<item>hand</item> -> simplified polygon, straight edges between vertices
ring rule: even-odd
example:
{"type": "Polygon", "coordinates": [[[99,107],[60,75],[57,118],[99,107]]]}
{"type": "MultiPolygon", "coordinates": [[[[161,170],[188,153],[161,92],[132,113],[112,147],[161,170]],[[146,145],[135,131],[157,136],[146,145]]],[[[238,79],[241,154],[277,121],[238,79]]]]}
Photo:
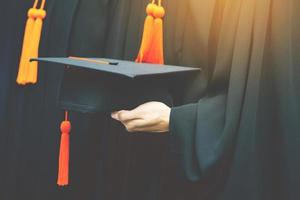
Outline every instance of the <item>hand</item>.
{"type": "Polygon", "coordinates": [[[111,117],[114,119],[119,121],[126,127],[127,131],[132,132],[148,132],[161,133],[169,131],[169,121],[171,109],[166,105],[162,103],[158,102],[150,102],[143,104],[134,109],[130,111],[123,110],[111,113],[111,117]]]}

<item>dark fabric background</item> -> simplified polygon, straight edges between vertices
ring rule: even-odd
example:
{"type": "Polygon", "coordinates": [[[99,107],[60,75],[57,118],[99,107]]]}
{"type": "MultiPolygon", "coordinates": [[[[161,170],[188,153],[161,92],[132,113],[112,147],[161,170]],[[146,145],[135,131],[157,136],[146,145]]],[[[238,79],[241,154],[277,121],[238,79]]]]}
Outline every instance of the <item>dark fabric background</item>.
{"type": "MultiPolygon", "coordinates": [[[[15,83],[27,9],[32,5],[31,1],[10,0],[0,3],[0,22],[2,26],[0,33],[0,200],[14,200],[29,199],[38,200],[93,199],[132,200],[136,199],[151,200],[185,200],[241,199],[246,200],[296,200],[300,197],[298,188],[300,181],[298,152],[299,148],[300,101],[299,40],[299,2],[295,0],[185,0],[164,1],[167,12],[165,20],[165,53],[167,64],[173,64],[204,68],[200,77],[193,77],[187,86],[178,82],[173,92],[176,105],[188,104],[184,107],[176,107],[178,120],[174,121],[186,136],[198,135],[201,140],[190,140],[188,158],[182,159],[176,153],[164,154],[167,147],[167,137],[148,135],[140,137],[127,133],[121,125],[111,120],[108,115],[99,114],[91,116],[78,113],[71,113],[73,127],[71,142],[71,185],[67,188],[56,187],[57,165],[57,158],[59,146],[59,124],[63,117],[63,111],[56,106],[56,96],[58,88],[58,81],[63,74],[63,70],[50,65],[44,65],[39,68],[39,83],[34,86],[20,87],[15,83]],[[225,141],[231,140],[210,160],[205,158],[213,148],[195,153],[194,144],[200,149],[209,144],[206,139],[213,142],[222,134],[225,129],[225,141]],[[228,156],[220,170],[212,169],[213,174],[205,174],[204,179],[202,171],[193,170],[196,159],[204,169],[210,172],[212,163],[224,161],[224,155],[228,156]],[[183,161],[186,167],[181,171],[188,174],[187,178],[178,177],[179,164],[183,161]],[[198,131],[194,131],[188,123],[197,124],[198,131]],[[224,128],[229,121],[229,127],[235,130],[224,128]],[[183,92],[179,92],[178,88],[184,88],[183,92]]],[[[70,55],[108,57],[133,60],[139,47],[147,0],[47,0],[48,17],[45,21],[40,52],[42,56],[65,56],[70,55]]],[[[175,144],[174,152],[178,151],[175,144]]]]}
{"type": "MultiPolygon", "coordinates": [[[[57,170],[60,131],[58,126],[63,118],[63,112],[56,104],[57,91],[59,87],[59,81],[63,74],[63,70],[49,64],[39,65],[39,83],[33,86],[19,87],[15,82],[27,10],[33,2],[22,2],[12,1],[1,5],[3,22],[7,27],[6,31],[1,33],[1,77],[1,112],[1,160],[1,199],[87,199],[157,199],[159,191],[159,181],[162,168],[162,159],[165,154],[167,136],[149,135],[136,136],[126,132],[122,125],[111,120],[108,113],[104,114],[88,115],[71,112],[72,127],[70,169],[70,188],[60,188],[56,186],[57,170]],[[15,17],[9,18],[12,13],[8,10],[14,10],[15,17]]],[[[63,2],[52,0],[47,0],[47,17],[45,21],[40,49],[40,56],[62,56],[73,55],[93,57],[109,57],[133,60],[138,50],[147,1],[112,1],[100,0],[80,1],[68,0],[63,2]]]]}
{"type": "Polygon", "coordinates": [[[199,187],[199,196],[194,199],[241,199],[245,200],[286,199],[299,199],[299,192],[296,188],[300,182],[298,149],[299,143],[300,102],[299,89],[300,84],[299,63],[299,30],[298,10],[300,5],[298,1],[266,0],[223,1],[203,0],[201,1],[190,1],[191,11],[199,9],[200,3],[203,10],[197,14],[197,18],[200,41],[207,47],[203,54],[208,53],[207,60],[209,67],[213,69],[208,77],[210,81],[205,95],[198,102],[174,108],[171,114],[171,131],[175,144],[175,149],[179,154],[183,175],[191,181],[202,183],[199,187]]]}

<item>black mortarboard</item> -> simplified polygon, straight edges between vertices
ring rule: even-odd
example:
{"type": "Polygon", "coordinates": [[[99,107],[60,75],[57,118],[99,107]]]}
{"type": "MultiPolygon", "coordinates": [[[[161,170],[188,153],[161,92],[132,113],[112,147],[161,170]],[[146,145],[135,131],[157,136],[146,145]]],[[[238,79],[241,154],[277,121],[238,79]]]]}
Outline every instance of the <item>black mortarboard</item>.
{"type": "Polygon", "coordinates": [[[160,101],[170,105],[171,101],[168,90],[177,77],[181,77],[188,74],[198,72],[200,68],[194,68],[174,66],[139,63],[128,61],[97,58],[86,58],[70,57],[68,58],[44,58],[32,59],[41,62],[48,62],[60,64],[66,66],[64,75],[61,81],[61,87],[59,91],[58,98],[59,105],[62,109],[88,113],[116,111],[122,109],[131,109],[139,105],[148,101],[160,101]]]}

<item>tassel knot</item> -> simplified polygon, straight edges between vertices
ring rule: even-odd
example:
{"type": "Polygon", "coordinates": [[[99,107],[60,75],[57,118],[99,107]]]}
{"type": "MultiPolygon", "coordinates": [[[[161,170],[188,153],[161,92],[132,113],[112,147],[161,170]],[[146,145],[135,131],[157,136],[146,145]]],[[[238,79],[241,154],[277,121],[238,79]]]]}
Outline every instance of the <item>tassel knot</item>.
{"type": "Polygon", "coordinates": [[[35,15],[36,13],[36,18],[43,19],[46,17],[46,11],[42,9],[37,9],[35,15]]]}
{"type": "Polygon", "coordinates": [[[70,121],[63,121],[61,124],[60,131],[61,129],[62,134],[70,134],[71,129],[71,125],[70,121]]]}
{"type": "Polygon", "coordinates": [[[32,18],[35,19],[37,15],[37,9],[35,8],[31,8],[29,9],[27,15],[28,13],[28,18],[32,18]]]}
{"type": "Polygon", "coordinates": [[[153,16],[155,8],[156,8],[156,4],[152,3],[149,3],[146,8],[146,11],[147,15],[152,15],[153,16]]]}
{"type": "Polygon", "coordinates": [[[165,9],[161,6],[156,6],[154,10],[153,11],[153,16],[156,18],[163,18],[165,15],[165,9]]]}

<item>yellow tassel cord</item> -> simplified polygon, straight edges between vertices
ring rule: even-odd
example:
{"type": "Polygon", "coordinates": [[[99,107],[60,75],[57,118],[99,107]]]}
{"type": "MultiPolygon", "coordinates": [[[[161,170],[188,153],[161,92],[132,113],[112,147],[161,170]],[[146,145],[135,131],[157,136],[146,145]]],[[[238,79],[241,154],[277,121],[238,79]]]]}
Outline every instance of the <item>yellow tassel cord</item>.
{"type": "Polygon", "coordinates": [[[25,85],[29,83],[35,84],[37,81],[37,62],[30,63],[30,58],[38,58],[38,52],[41,34],[42,30],[43,20],[46,16],[46,12],[44,9],[46,1],[42,0],[41,4],[40,9],[37,9],[38,0],[35,0],[33,7],[28,11],[28,18],[25,29],[23,44],[21,57],[20,59],[19,70],[17,78],[17,83],[21,85],[25,85]]]}

